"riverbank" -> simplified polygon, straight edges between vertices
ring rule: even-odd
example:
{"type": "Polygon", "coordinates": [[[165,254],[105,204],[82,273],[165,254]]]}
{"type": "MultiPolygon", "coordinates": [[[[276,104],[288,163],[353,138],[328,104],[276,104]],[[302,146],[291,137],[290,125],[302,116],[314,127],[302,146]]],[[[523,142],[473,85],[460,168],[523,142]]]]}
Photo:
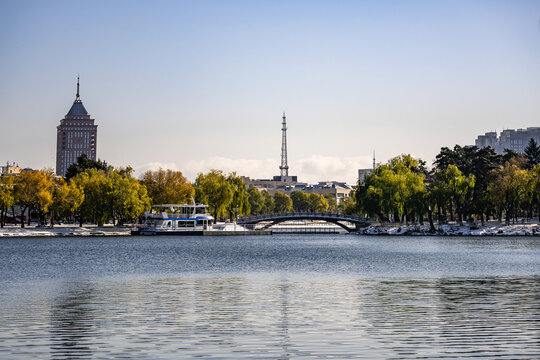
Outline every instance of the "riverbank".
{"type": "Polygon", "coordinates": [[[122,227],[106,226],[100,227],[93,225],[85,225],[82,227],[70,224],[71,225],[58,225],[53,228],[48,227],[30,226],[23,228],[19,226],[9,225],[3,228],[0,228],[0,238],[5,237],[65,237],[104,236],[130,236],[131,227],[122,227]]]}
{"type": "Polygon", "coordinates": [[[531,223],[507,225],[497,223],[489,224],[483,226],[469,225],[460,226],[455,224],[445,225],[435,225],[435,232],[430,231],[429,225],[387,225],[369,226],[358,231],[357,233],[363,235],[408,235],[415,236],[430,235],[453,236],[540,236],[540,224],[536,223],[531,223]]]}

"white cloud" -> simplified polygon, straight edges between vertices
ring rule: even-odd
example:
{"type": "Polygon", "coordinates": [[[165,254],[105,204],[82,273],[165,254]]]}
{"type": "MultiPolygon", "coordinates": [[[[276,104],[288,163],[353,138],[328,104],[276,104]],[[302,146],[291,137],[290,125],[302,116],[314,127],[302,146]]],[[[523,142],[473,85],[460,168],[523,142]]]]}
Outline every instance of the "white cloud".
{"type": "Polygon", "coordinates": [[[156,171],[160,169],[168,169],[176,171],[178,171],[178,168],[174,162],[163,163],[159,162],[151,162],[135,168],[135,175],[138,176],[149,170],[154,171],[156,171]]]}
{"type": "MultiPolygon", "coordinates": [[[[260,160],[222,157],[212,157],[198,160],[191,160],[184,164],[152,162],[136,168],[136,175],[138,176],[147,170],[158,170],[159,168],[175,170],[180,170],[192,182],[199,172],[205,173],[212,169],[222,170],[227,174],[234,171],[239,175],[248,176],[252,178],[270,178],[275,175],[279,175],[279,163],[273,159],[264,159],[260,160]]],[[[346,157],[315,155],[309,157],[289,162],[289,174],[298,176],[298,180],[302,182],[314,183],[327,180],[345,181],[353,185],[357,179],[357,170],[363,168],[369,168],[372,164],[372,159],[368,156],[346,157]]]]}
{"type": "Polygon", "coordinates": [[[299,176],[299,180],[312,183],[328,180],[345,181],[350,184],[356,183],[358,174],[358,169],[364,168],[368,168],[372,166],[372,159],[368,156],[345,157],[317,155],[313,155],[307,158],[295,162],[298,170],[293,172],[299,176]]]}

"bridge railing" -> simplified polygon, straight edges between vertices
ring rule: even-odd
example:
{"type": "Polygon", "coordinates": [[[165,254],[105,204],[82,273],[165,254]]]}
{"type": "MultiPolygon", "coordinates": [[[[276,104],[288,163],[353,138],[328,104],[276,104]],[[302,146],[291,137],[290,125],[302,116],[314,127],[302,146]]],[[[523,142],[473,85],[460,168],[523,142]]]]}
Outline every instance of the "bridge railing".
{"type": "Polygon", "coordinates": [[[336,213],[324,212],[272,212],[274,213],[256,215],[243,217],[239,218],[238,222],[248,222],[256,220],[269,219],[280,217],[298,217],[300,218],[306,216],[312,217],[316,217],[339,218],[344,220],[359,221],[367,221],[368,219],[362,216],[354,215],[348,215],[336,213]]]}

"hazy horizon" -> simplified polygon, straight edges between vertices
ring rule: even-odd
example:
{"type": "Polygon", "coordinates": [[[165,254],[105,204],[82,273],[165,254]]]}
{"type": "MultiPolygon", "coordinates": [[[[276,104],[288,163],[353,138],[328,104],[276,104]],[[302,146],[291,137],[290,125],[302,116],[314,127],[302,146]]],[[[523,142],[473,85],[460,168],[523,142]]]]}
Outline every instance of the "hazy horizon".
{"type": "Polygon", "coordinates": [[[0,116],[3,136],[0,141],[0,164],[10,160],[29,168],[55,167],[56,128],[75,100],[77,74],[81,76],[81,99],[98,126],[97,156],[115,166],[133,166],[138,174],[146,169],[169,168],[182,171],[190,180],[214,167],[254,178],[268,178],[279,174],[282,111],[287,114],[289,173],[306,182],[329,180],[355,182],[358,168],[371,168],[373,149],[379,163],[404,152],[423,159],[430,165],[442,146],[474,144],[475,137],[486,132],[540,126],[540,108],[540,1],[451,1],[441,2],[419,1],[344,2],[304,1],[249,2],[97,1],[93,3],[20,1],[0,3],[0,72],[3,84],[0,88],[0,116]]]}

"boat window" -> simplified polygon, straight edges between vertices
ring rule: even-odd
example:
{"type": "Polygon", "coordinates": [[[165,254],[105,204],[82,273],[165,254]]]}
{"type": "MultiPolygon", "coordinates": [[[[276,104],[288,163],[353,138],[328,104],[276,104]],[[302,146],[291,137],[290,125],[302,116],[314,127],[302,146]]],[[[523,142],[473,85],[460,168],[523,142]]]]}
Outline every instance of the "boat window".
{"type": "Polygon", "coordinates": [[[167,221],[167,227],[171,227],[171,221],[167,221]]]}

